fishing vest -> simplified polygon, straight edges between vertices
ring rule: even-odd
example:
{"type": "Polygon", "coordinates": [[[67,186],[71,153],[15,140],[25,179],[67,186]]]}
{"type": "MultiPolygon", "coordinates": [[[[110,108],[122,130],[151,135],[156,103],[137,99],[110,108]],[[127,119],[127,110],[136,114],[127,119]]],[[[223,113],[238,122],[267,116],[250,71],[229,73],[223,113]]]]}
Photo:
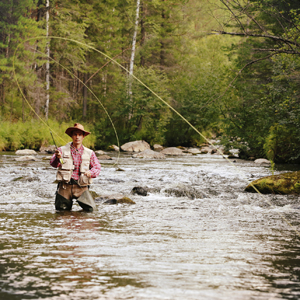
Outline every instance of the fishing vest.
{"type": "MultiPolygon", "coordinates": [[[[71,142],[66,145],[61,147],[63,164],[61,165],[57,171],[56,179],[60,182],[64,182],[68,183],[71,180],[74,168],[75,168],[73,161],[73,159],[71,153],[71,142]]],[[[90,163],[92,152],[93,151],[83,146],[84,149],[81,157],[82,161],[80,167],[80,177],[78,181],[79,185],[82,186],[86,186],[92,183],[92,178],[89,178],[83,174],[89,170],[90,163]]]]}

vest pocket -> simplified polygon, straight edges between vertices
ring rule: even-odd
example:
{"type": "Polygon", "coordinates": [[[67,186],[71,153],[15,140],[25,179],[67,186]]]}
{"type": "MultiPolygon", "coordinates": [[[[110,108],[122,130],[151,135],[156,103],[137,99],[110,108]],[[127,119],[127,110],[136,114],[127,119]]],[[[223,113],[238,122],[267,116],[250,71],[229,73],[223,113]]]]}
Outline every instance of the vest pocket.
{"type": "Polygon", "coordinates": [[[82,174],[81,174],[78,182],[80,186],[86,186],[91,184],[92,182],[92,178],[88,178],[86,175],[82,174]]]}
{"type": "Polygon", "coordinates": [[[68,159],[65,159],[65,156],[63,160],[63,165],[60,167],[64,170],[70,170],[74,169],[72,160],[68,159]]]}
{"type": "Polygon", "coordinates": [[[60,168],[57,172],[56,180],[60,181],[69,182],[71,179],[72,174],[72,170],[60,170],[60,168]]]}

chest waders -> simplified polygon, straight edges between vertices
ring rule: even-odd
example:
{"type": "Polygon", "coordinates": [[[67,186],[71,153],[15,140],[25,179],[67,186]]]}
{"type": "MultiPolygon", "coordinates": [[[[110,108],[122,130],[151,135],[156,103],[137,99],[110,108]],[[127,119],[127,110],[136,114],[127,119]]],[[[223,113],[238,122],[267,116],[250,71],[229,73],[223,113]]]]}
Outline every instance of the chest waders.
{"type": "Polygon", "coordinates": [[[90,159],[93,151],[85,147],[81,157],[82,161],[80,167],[80,177],[78,181],[72,179],[72,174],[75,167],[73,161],[71,153],[71,143],[69,143],[61,148],[62,152],[63,164],[59,168],[57,172],[56,178],[59,182],[58,189],[56,193],[55,206],[56,210],[72,210],[73,198],[77,199],[78,204],[83,208],[83,210],[91,212],[96,209],[96,206],[92,196],[89,192],[88,187],[92,183],[92,179],[84,175],[85,172],[89,170],[90,163],[90,159]],[[68,194],[67,198],[60,194],[66,194],[68,190],[68,194]]]}

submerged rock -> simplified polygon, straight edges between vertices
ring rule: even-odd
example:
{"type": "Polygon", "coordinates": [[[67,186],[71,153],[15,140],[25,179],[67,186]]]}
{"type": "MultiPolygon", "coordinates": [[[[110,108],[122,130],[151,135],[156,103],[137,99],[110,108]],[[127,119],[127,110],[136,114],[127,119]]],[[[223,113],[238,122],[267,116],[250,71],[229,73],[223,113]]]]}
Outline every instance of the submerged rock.
{"type": "Polygon", "coordinates": [[[135,194],[143,196],[147,196],[147,189],[142,187],[134,187],[131,192],[133,194],[135,194]]]}
{"type": "Polygon", "coordinates": [[[300,194],[300,171],[295,172],[290,172],[277,175],[273,175],[261,178],[254,181],[245,188],[245,191],[250,192],[257,192],[253,187],[254,186],[260,193],[265,194],[300,194]]]}
{"type": "Polygon", "coordinates": [[[15,158],[15,161],[23,162],[24,161],[38,161],[38,159],[32,156],[25,156],[21,157],[15,158]]]}
{"type": "Polygon", "coordinates": [[[101,160],[112,160],[112,157],[111,157],[107,155],[102,155],[98,156],[98,159],[101,160]]]}
{"type": "Polygon", "coordinates": [[[150,149],[148,149],[134,155],[131,157],[136,158],[154,159],[164,159],[165,157],[165,155],[163,153],[154,151],[150,149]]]}
{"type": "Polygon", "coordinates": [[[122,150],[128,152],[141,152],[145,150],[150,149],[150,145],[145,141],[141,140],[137,141],[135,141],[126,143],[123,145],[121,147],[122,150]]]}
{"type": "Polygon", "coordinates": [[[106,195],[95,198],[96,203],[97,202],[101,202],[104,204],[108,204],[112,205],[113,204],[125,204],[123,203],[130,204],[136,204],[134,201],[129,198],[124,196],[125,195],[119,194],[113,194],[111,195],[106,195]]]}
{"type": "Polygon", "coordinates": [[[168,188],[163,190],[164,193],[171,196],[180,197],[187,197],[191,199],[200,198],[207,198],[207,196],[202,192],[190,186],[179,186],[181,187],[168,188]]]}
{"type": "Polygon", "coordinates": [[[18,150],[14,153],[17,155],[35,155],[38,153],[34,150],[30,149],[21,149],[23,150],[18,150]]]}

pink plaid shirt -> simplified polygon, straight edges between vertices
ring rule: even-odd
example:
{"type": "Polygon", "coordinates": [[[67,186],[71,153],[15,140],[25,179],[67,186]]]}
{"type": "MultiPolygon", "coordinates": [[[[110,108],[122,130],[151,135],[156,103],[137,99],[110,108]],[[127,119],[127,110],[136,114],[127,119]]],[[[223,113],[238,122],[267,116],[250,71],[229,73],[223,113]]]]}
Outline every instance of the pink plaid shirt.
{"type": "MultiPolygon", "coordinates": [[[[78,180],[80,176],[80,167],[82,160],[81,156],[82,156],[84,149],[82,145],[78,150],[77,152],[73,146],[73,144],[71,144],[71,154],[72,156],[75,169],[73,171],[72,177],[74,180],[78,180]]],[[[96,178],[99,174],[101,169],[101,166],[93,150],[91,157],[90,164],[90,168],[91,176],[92,178],[96,178]]],[[[57,158],[55,154],[54,154],[51,159],[50,161],[50,165],[56,168],[60,167],[61,165],[58,158],[57,158]]],[[[57,149],[62,153],[61,147],[57,149]]]]}

